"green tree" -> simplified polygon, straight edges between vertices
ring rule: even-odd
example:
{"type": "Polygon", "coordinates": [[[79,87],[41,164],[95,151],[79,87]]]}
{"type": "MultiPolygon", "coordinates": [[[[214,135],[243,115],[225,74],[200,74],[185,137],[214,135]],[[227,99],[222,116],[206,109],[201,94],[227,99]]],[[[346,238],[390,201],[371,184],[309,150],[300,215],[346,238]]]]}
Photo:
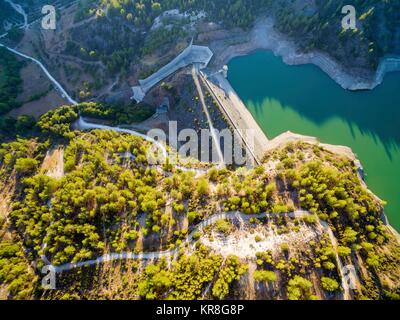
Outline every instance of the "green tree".
{"type": "Polygon", "coordinates": [[[312,283],[308,280],[299,276],[295,275],[293,279],[289,280],[287,291],[288,299],[291,300],[315,300],[316,298],[312,293],[311,288],[312,290],[312,283]]]}
{"type": "Polygon", "coordinates": [[[254,279],[259,282],[269,282],[267,283],[275,282],[277,278],[276,273],[272,271],[262,270],[255,270],[253,274],[254,279]]]}
{"type": "Polygon", "coordinates": [[[17,159],[15,164],[15,168],[18,173],[25,174],[33,173],[38,167],[38,162],[36,159],[30,158],[20,158],[18,159],[17,159]]]}
{"type": "Polygon", "coordinates": [[[339,283],[335,280],[328,277],[322,277],[321,280],[321,282],[323,289],[329,292],[334,292],[338,290],[339,288],[339,283]]]}

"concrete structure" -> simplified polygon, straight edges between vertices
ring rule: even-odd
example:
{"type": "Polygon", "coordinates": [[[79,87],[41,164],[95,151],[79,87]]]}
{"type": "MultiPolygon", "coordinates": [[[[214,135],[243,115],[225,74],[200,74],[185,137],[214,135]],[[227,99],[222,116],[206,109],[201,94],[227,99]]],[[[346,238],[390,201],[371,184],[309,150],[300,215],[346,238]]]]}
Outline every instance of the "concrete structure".
{"type": "Polygon", "coordinates": [[[207,47],[194,45],[191,43],[184,51],[173,60],[155,73],[147,78],[139,81],[140,85],[138,86],[132,87],[133,97],[137,102],[141,102],[144,98],[147,92],[158,83],[164,79],[171,75],[180,69],[188,66],[192,64],[198,64],[201,70],[202,69],[206,68],[213,56],[212,51],[207,47]]]}
{"type": "Polygon", "coordinates": [[[243,143],[243,147],[248,151],[248,155],[252,157],[257,165],[260,164],[266,148],[269,142],[267,137],[239,97],[231,86],[228,80],[219,71],[210,76],[201,73],[201,79],[215,99],[222,113],[225,115],[231,126],[240,136],[243,143]]]}
{"type": "Polygon", "coordinates": [[[156,113],[157,115],[162,114],[168,113],[170,107],[170,103],[168,97],[165,97],[163,100],[163,101],[159,107],[157,108],[156,113]]]}

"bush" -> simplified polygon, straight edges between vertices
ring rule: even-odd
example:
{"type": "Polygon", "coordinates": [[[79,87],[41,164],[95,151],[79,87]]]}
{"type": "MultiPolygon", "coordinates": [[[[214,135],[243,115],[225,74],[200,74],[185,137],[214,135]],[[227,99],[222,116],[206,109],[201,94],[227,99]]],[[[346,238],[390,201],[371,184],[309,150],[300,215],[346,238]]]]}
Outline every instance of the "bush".
{"type": "Polygon", "coordinates": [[[36,159],[30,158],[21,158],[16,160],[15,169],[18,173],[23,174],[27,174],[32,173],[36,170],[38,166],[38,162],[36,159]]]}
{"type": "Polygon", "coordinates": [[[197,184],[197,193],[199,196],[200,197],[204,197],[209,195],[210,191],[209,185],[207,180],[204,178],[203,178],[199,180],[197,184]]]}
{"type": "Polygon", "coordinates": [[[338,246],[338,248],[337,248],[339,256],[344,257],[349,256],[351,253],[351,249],[347,247],[342,246],[338,246]]]}
{"type": "Polygon", "coordinates": [[[339,288],[339,284],[336,280],[326,277],[322,277],[321,280],[321,282],[323,289],[329,292],[334,292],[338,290],[339,288]]]}
{"type": "Polygon", "coordinates": [[[275,272],[271,271],[261,270],[256,270],[253,274],[254,279],[259,282],[270,282],[268,283],[275,282],[277,278],[275,272]]]}
{"type": "Polygon", "coordinates": [[[231,231],[232,227],[232,226],[228,220],[224,219],[220,219],[215,223],[216,227],[216,230],[221,233],[226,234],[227,234],[231,231]]]}
{"type": "Polygon", "coordinates": [[[312,283],[308,280],[299,276],[295,275],[294,278],[289,281],[287,291],[288,299],[291,300],[315,300],[316,298],[312,293],[311,289],[312,287],[312,283]]]}

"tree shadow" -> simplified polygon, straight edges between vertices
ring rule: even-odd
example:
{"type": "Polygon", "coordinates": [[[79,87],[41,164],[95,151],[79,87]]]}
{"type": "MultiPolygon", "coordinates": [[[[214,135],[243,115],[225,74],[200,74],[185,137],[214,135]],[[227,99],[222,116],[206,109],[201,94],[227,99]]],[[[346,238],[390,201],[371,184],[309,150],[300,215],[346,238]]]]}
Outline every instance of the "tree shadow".
{"type": "MultiPolygon", "coordinates": [[[[229,80],[241,98],[247,105],[251,104],[254,109],[255,118],[261,123],[266,116],[265,106],[267,99],[279,104],[284,109],[288,108],[320,127],[332,119],[338,118],[347,124],[353,139],[356,135],[356,128],[363,135],[369,135],[376,143],[381,142],[385,148],[388,156],[392,158],[393,148],[400,148],[400,73],[391,73],[386,75],[384,83],[373,90],[352,92],[343,89],[327,75],[317,67],[312,65],[289,66],[283,63],[280,57],[275,57],[271,52],[257,51],[254,55],[233,59],[230,64],[229,80]]],[[[289,127],[284,130],[293,130],[289,127]]]]}

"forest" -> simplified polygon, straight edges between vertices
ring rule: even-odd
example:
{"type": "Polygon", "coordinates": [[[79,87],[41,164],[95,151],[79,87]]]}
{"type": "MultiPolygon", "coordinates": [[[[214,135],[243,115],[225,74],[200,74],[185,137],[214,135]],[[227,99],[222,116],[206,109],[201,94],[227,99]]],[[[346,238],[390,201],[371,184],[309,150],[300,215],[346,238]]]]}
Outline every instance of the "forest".
{"type": "Polygon", "coordinates": [[[250,27],[259,13],[271,4],[272,0],[216,0],[212,1],[206,0],[184,1],[176,0],[166,0],[158,2],[150,0],[146,0],[134,3],[121,0],[101,0],[101,4],[109,8],[111,14],[120,15],[124,15],[128,20],[132,20],[137,27],[151,27],[154,19],[157,16],[163,11],[174,9],[178,9],[182,12],[190,11],[206,11],[209,16],[209,21],[222,21],[228,27],[237,27],[246,28],[250,27]]]}
{"type": "Polygon", "coordinates": [[[98,19],[84,27],[77,28],[72,31],[71,39],[67,41],[64,52],[69,55],[74,55],[88,61],[98,60],[102,61],[111,75],[119,73],[126,74],[132,63],[139,63],[141,58],[158,50],[174,43],[179,39],[185,39],[189,34],[182,24],[175,24],[170,28],[162,28],[152,29],[154,19],[167,10],[178,9],[182,12],[207,11],[207,20],[222,22],[227,28],[240,27],[249,30],[260,11],[269,4],[272,0],[228,0],[206,1],[202,0],[192,1],[183,1],[169,0],[157,2],[148,0],[137,2],[118,0],[102,0],[100,1],[82,1],[79,5],[75,17],[75,21],[80,21],[96,15],[98,19]]]}
{"type": "MultiPolygon", "coordinates": [[[[75,129],[74,124],[81,116],[117,125],[143,121],[155,112],[149,105],[132,103],[128,105],[87,102],[74,106],[63,106],[46,113],[37,121],[31,117],[23,116],[13,119],[3,116],[18,105],[17,98],[23,82],[19,75],[23,65],[5,49],[0,48],[0,190],[8,216],[0,216],[0,285],[5,286],[11,299],[41,298],[86,298],[96,294],[95,285],[102,281],[102,265],[65,272],[61,275],[63,287],[59,292],[45,293],[39,285],[39,270],[44,264],[43,255],[55,266],[94,259],[105,254],[126,252],[141,253],[166,250],[178,250],[174,260],[157,259],[143,266],[135,261],[112,265],[122,269],[121,287],[128,287],[128,299],[233,299],[244,276],[251,272],[257,285],[290,300],[314,300],[322,296],[331,298],[343,291],[339,271],[339,257],[345,263],[359,263],[362,270],[361,290],[357,294],[358,299],[400,299],[399,276],[400,247],[381,219],[385,203],[372,194],[361,180],[354,161],[306,143],[292,143],[266,154],[261,164],[254,168],[212,168],[201,173],[190,168],[173,166],[168,162],[157,165],[149,164],[150,143],[132,135],[103,130],[81,131],[75,129]],[[326,233],[310,241],[302,252],[295,252],[291,243],[281,243],[277,251],[268,250],[254,254],[256,269],[250,271],[248,261],[232,254],[224,256],[202,244],[202,237],[229,236],[238,226],[224,218],[192,234],[198,224],[217,213],[237,211],[250,217],[249,224],[253,227],[273,226],[277,236],[299,232],[303,226],[315,231],[322,224],[327,225],[337,240],[336,246],[326,233]],[[44,164],[54,150],[62,150],[62,177],[55,177],[44,164]],[[310,214],[300,219],[282,216],[296,210],[305,210],[310,214]],[[251,216],[267,212],[274,216],[269,219],[257,219],[251,216]],[[189,234],[195,242],[193,246],[186,245],[189,234]]],[[[182,11],[206,10],[208,21],[217,21],[227,28],[239,27],[248,30],[262,11],[273,5],[271,0],[238,0],[150,1],[102,0],[99,7],[97,1],[87,1],[80,4],[75,20],[80,21],[95,14],[121,23],[124,33],[110,27],[108,19],[101,19],[85,31],[77,29],[66,43],[66,52],[91,62],[100,59],[111,74],[125,71],[141,56],[151,54],[159,46],[184,37],[188,34],[179,28],[151,30],[154,20],[162,11],[178,8],[182,11]],[[98,27],[96,36],[87,36],[98,27]],[[150,35],[143,40],[142,32],[150,35]]],[[[332,18],[340,20],[342,2],[316,0],[318,12],[294,11],[290,4],[279,9],[276,15],[278,30],[296,39],[304,51],[321,50],[358,57],[368,51],[367,64],[375,69],[382,56],[398,50],[393,40],[398,28],[395,22],[398,17],[397,2],[352,1],[365,11],[359,17],[360,28],[349,33],[328,24],[332,18]],[[371,32],[379,23],[378,11],[389,22],[384,26],[392,37],[371,32]]],[[[261,243],[262,237],[257,235],[254,240],[261,243]]],[[[210,164],[199,164],[209,169],[210,164]]]]}
{"type": "MultiPolygon", "coordinates": [[[[34,138],[21,138],[2,144],[0,150],[0,170],[2,191],[9,181],[15,181],[16,188],[10,208],[10,220],[23,247],[27,249],[25,259],[36,262],[39,268],[44,264],[40,258],[43,253],[55,265],[92,259],[108,252],[145,252],[155,248],[168,249],[181,248],[180,257],[167,269],[163,260],[147,266],[135,284],[135,291],[141,298],[156,299],[168,297],[176,299],[196,299],[210,280],[215,279],[209,293],[215,298],[222,299],[228,297],[233,284],[248,270],[241,260],[234,256],[227,258],[220,269],[221,257],[198,243],[196,252],[189,255],[184,253],[184,241],[194,226],[222,208],[224,211],[239,210],[249,215],[264,212],[279,213],[292,211],[298,208],[307,209],[312,215],[303,221],[312,227],[320,219],[330,225],[339,242],[338,253],[344,260],[350,261],[355,254],[364,260],[371,275],[362,294],[366,297],[375,297],[383,294],[388,298],[396,297],[396,289],[384,286],[384,294],[371,284],[379,278],[378,273],[396,277],[397,262],[400,256],[380,218],[383,204],[367,191],[358,178],[356,170],[350,161],[316,147],[305,144],[291,144],[282,149],[266,154],[264,162],[279,160],[277,176],[269,173],[263,165],[252,170],[210,169],[206,175],[197,178],[193,172],[183,172],[167,164],[157,167],[149,164],[147,158],[149,143],[131,135],[101,130],[83,132],[72,130],[72,124],[78,117],[78,107],[63,106],[42,116],[36,125],[40,133],[34,138]],[[41,165],[49,148],[61,144],[64,149],[64,177],[57,179],[45,173],[41,165]],[[193,261],[199,261],[197,267],[198,277],[184,270],[193,270],[193,261]],[[182,219],[188,219],[189,226],[182,227],[182,219]]],[[[320,282],[326,293],[340,290],[335,252],[328,239],[324,238],[318,242],[310,243],[311,249],[304,254],[302,259],[290,255],[290,246],[282,244],[280,258],[276,259],[268,252],[260,252],[256,258],[258,267],[253,278],[262,283],[276,283],[277,277],[286,284],[288,299],[315,299],[315,293],[307,277],[312,270],[320,270],[320,282]]],[[[278,219],[276,223],[281,233],[296,232],[300,225],[278,219]]],[[[218,220],[214,228],[218,233],[229,234],[232,230],[232,225],[218,220]]],[[[10,268],[18,253],[3,253],[3,268],[10,268]]],[[[16,286],[13,297],[24,296],[25,287],[16,286]]],[[[15,272],[22,277],[28,277],[29,271],[15,272]]],[[[0,282],[12,283],[14,279],[2,280],[0,272],[0,282]]],[[[75,285],[79,287],[84,284],[75,279],[75,285]]],[[[194,234],[193,239],[199,239],[200,234],[194,234]]]]}
{"type": "Polygon", "coordinates": [[[23,66],[23,63],[18,61],[14,54],[10,53],[8,50],[3,47],[0,47],[0,115],[3,115],[12,109],[19,107],[21,105],[16,101],[17,95],[21,92],[22,88],[22,80],[20,76],[20,72],[23,66]]]}
{"type": "Polygon", "coordinates": [[[400,48],[397,39],[400,32],[400,3],[396,1],[359,0],[345,1],[316,1],[316,11],[304,10],[300,11],[294,6],[283,6],[276,12],[276,29],[289,36],[300,46],[303,51],[308,52],[315,50],[320,50],[328,53],[339,61],[346,69],[356,66],[362,66],[368,69],[376,69],[382,57],[399,53],[400,48]],[[341,23],[343,17],[342,8],[346,5],[352,5],[356,8],[357,20],[357,30],[342,30],[341,23]]]}

